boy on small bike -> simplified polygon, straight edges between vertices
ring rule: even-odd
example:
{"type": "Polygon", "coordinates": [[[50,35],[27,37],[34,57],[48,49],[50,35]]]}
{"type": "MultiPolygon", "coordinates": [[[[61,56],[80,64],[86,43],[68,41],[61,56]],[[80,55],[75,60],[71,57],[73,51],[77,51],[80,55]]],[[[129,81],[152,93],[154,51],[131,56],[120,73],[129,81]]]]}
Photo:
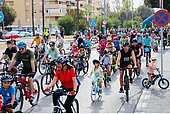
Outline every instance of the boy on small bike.
{"type": "Polygon", "coordinates": [[[148,73],[147,71],[148,76],[148,80],[146,82],[147,85],[146,86],[147,90],[149,87],[148,85],[150,81],[152,84],[152,77],[150,77],[154,75],[154,69],[156,69],[156,60],[157,60],[154,56],[151,60],[151,62],[148,67],[148,73]]]}
{"type": "Polygon", "coordinates": [[[18,105],[18,101],[16,99],[16,92],[15,88],[11,85],[12,79],[12,77],[8,75],[3,75],[1,78],[2,85],[0,87],[0,94],[1,94],[3,98],[2,107],[0,112],[4,113],[5,112],[13,113],[13,108],[14,110],[17,105],[18,105]]]}
{"type": "Polygon", "coordinates": [[[85,49],[83,45],[80,46],[79,55],[80,59],[84,64],[85,62],[84,58],[86,57],[86,53],[85,49]]]}
{"type": "Polygon", "coordinates": [[[102,64],[102,68],[105,69],[106,68],[108,72],[108,76],[110,81],[111,81],[111,76],[110,78],[111,74],[111,58],[110,54],[108,50],[105,50],[104,53],[104,55],[100,61],[102,64]]]}
{"type": "Polygon", "coordinates": [[[96,60],[93,60],[93,63],[94,67],[91,72],[90,75],[91,78],[92,74],[94,74],[93,81],[92,80],[92,85],[94,85],[94,82],[98,81],[99,87],[99,93],[102,94],[102,85],[104,77],[102,68],[98,65],[100,65],[100,61],[96,60]]]}

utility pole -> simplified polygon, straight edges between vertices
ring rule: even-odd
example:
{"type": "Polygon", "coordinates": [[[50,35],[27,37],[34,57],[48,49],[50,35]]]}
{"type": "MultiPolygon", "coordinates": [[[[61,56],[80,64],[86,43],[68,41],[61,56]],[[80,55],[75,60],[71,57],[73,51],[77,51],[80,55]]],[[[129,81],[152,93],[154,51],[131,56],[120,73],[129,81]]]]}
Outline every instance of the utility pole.
{"type": "Polygon", "coordinates": [[[77,0],[77,33],[79,30],[79,0],[77,0]]]}
{"type": "Polygon", "coordinates": [[[42,0],[42,27],[43,37],[44,39],[44,22],[45,24],[44,19],[44,0],[42,0]]]}
{"type": "Polygon", "coordinates": [[[33,36],[35,36],[34,21],[34,0],[32,0],[32,28],[33,36]]]}
{"type": "Polygon", "coordinates": [[[134,26],[134,20],[133,7],[133,0],[132,1],[132,30],[134,26]]]}
{"type": "MultiPolygon", "coordinates": [[[[107,8],[106,4],[106,0],[104,0],[104,20],[106,20],[106,12],[107,8]]],[[[106,25],[104,25],[104,34],[106,34],[106,25]]]]}

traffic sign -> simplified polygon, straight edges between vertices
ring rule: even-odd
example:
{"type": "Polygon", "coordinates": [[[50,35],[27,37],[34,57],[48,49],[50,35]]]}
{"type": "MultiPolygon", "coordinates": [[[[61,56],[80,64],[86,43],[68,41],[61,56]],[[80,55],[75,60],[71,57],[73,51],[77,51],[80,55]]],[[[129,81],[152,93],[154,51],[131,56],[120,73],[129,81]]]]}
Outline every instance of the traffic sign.
{"type": "Polygon", "coordinates": [[[2,11],[0,11],[0,21],[1,23],[4,19],[4,13],[3,15],[2,11]]]}
{"type": "Polygon", "coordinates": [[[158,26],[166,26],[170,21],[170,15],[168,11],[164,10],[160,10],[154,14],[154,18],[153,19],[154,23],[158,26]]]}
{"type": "Polygon", "coordinates": [[[97,25],[96,22],[96,20],[90,20],[89,22],[90,26],[94,26],[93,27],[97,25]]]}
{"type": "Polygon", "coordinates": [[[103,25],[107,25],[108,23],[108,21],[107,20],[103,20],[102,23],[103,25]]]}

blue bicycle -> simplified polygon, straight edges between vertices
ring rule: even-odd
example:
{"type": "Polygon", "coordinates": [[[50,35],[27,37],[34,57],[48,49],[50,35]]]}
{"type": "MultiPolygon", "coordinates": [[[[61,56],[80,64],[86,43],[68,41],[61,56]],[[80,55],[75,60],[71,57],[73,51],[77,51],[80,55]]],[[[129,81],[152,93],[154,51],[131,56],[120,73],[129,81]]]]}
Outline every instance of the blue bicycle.
{"type": "Polygon", "coordinates": [[[91,97],[92,102],[94,102],[99,99],[99,100],[103,97],[100,95],[99,88],[99,84],[98,83],[99,77],[96,81],[95,79],[93,86],[92,84],[91,97]]]}

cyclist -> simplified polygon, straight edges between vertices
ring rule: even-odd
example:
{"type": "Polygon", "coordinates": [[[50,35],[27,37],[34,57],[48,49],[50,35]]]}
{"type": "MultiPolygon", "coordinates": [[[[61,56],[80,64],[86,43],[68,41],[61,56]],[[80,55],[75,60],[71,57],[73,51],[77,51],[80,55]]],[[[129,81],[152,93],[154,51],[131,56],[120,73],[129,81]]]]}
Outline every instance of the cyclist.
{"type": "MultiPolygon", "coordinates": [[[[45,91],[49,91],[51,87],[53,87],[59,79],[61,83],[61,87],[65,90],[71,94],[72,95],[67,95],[67,99],[65,100],[64,107],[66,109],[66,113],[72,113],[71,104],[73,100],[78,92],[78,81],[77,83],[75,72],[73,67],[68,64],[67,65],[68,59],[69,58],[65,56],[61,56],[57,58],[57,65],[58,69],[57,69],[54,77],[53,80],[48,86],[45,90],[45,91]]],[[[57,103],[58,105],[57,99],[59,99],[60,95],[56,94],[58,93],[55,93],[60,91],[57,88],[56,92],[55,91],[52,96],[54,108],[53,112],[57,112],[57,103]]]]}
{"type": "Polygon", "coordinates": [[[60,35],[56,40],[55,43],[56,41],[56,45],[59,50],[60,54],[64,54],[62,52],[62,50],[64,42],[63,37],[62,39],[60,35]]]}
{"type": "Polygon", "coordinates": [[[118,51],[121,49],[121,44],[118,38],[119,37],[114,37],[114,41],[113,42],[117,52],[118,51]]]}
{"type": "Polygon", "coordinates": [[[90,47],[89,48],[92,46],[91,41],[89,37],[86,37],[85,44],[86,42],[86,47],[90,47]]]}
{"type": "MultiPolygon", "coordinates": [[[[124,43],[123,44],[123,49],[122,49],[118,52],[118,56],[116,64],[116,70],[118,67],[119,62],[120,64],[120,68],[127,68],[125,67],[130,68],[132,68],[131,63],[131,56],[134,64],[134,68],[137,68],[136,64],[136,60],[135,56],[134,51],[131,51],[133,50],[129,48],[129,44],[130,43],[126,42],[124,43]]],[[[120,91],[118,92],[122,93],[124,92],[123,89],[123,79],[124,71],[122,70],[120,70],[120,91]]],[[[132,69],[129,69],[130,83],[133,83],[132,74],[132,69]]]]}
{"type": "Polygon", "coordinates": [[[16,92],[15,88],[11,85],[12,81],[12,77],[9,75],[3,75],[1,78],[2,85],[0,87],[0,94],[1,94],[3,98],[2,107],[0,112],[3,111],[1,112],[5,112],[7,111],[11,113],[13,112],[12,109],[16,109],[15,108],[18,104],[18,102],[16,98],[16,92]]]}
{"type": "Polygon", "coordinates": [[[11,39],[12,45],[15,49],[16,47],[16,51],[17,49],[16,40],[15,39],[11,39]]]}
{"type": "Polygon", "coordinates": [[[84,38],[81,38],[79,33],[77,33],[76,38],[77,36],[78,48],[80,48],[80,45],[84,45],[85,48],[86,46],[86,44],[84,40],[82,39],[84,38]]]}
{"type": "Polygon", "coordinates": [[[27,46],[25,42],[19,42],[17,45],[17,46],[19,49],[19,50],[16,54],[14,58],[11,62],[9,68],[8,66],[8,71],[10,71],[16,62],[17,61],[22,61],[23,65],[23,68],[21,72],[23,74],[33,73],[34,74],[33,76],[29,76],[28,80],[30,87],[31,94],[30,97],[29,101],[31,101],[29,102],[33,101],[34,97],[33,96],[34,87],[33,86],[33,79],[35,75],[37,70],[37,66],[36,61],[34,57],[34,55],[32,51],[28,49],[27,49],[26,45],[27,46]]]}
{"type": "Polygon", "coordinates": [[[8,55],[10,61],[11,60],[12,60],[15,55],[17,51],[15,47],[12,46],[12,42],[11,41],[7,41],[7,47],[4,53],[3,54],[2,58],[0,60],[1,61],[7,57],[8,55]]]}
{"type": "Polygon", "coordinates": [[[153,38],[149,37],[149,33],[146,33],[146,35],[143,40],[144,46],[144,56],[145,54],[145,48],[149,48],[149,61],[150,63],[151,55],[151,49],[152,43],[152,39],[153,38]]]}
{"type": "MultiPolygon", "coordinates": [[[[147,86],[151,80],[152,82],[152,80],[151,76],[154,75],[154,70],[156,67],[156,60],[157,60],[154,56],[151,60],[153,61],[149,64],[147,75],[148,73],[148,79],[146,83],[147,83],[147,86]]],[[[146,86],[147,89],[150,87],[146,86]]]]}
{"type": "Polygon", "coordinates": [[[85,62],[84,58],[86,57],[86,53],[85,49],[83,45],[80,46],[79,55],[80,59],[84,64],[85,62]]]}
{"type": "Polygon", "coordinates": [[[93,73],[93,75],[94,75],[92,83],[93,86],[94,84],[94,82],[98,81],[99,85],[99,92],[101,96],[102,92],[102,85],[104,77],[102,68],[100,66],[100,61],[99,61],[95,59],[94,58],[93,63],[94,67],[91,72],[89,77],[91,77],[93,73]]]}
{"type": "MultiPolygon", "coordinates": [[[[55,48],[55,42],[54,41],[50,41],[49,44],[50,47],[44,56],[41,61],[41,64],[45,63],[44,62],[44,60],[51,61],[50,62],[50,66],[52,70],[53,72],[54,70],[55,64],[55,60],[57,59],[58,55],[58,50],[59,49],[55,48]],[[49,58],[47,58],[50,54],[51,57],[51,59],[49,56],[49,58]],[[50,59],[50,60],[48,59],[50,58],[50,59]]],[[[54,71],[53,73],[54,76],[54,71]]]]}
{"type": "Polygon", "coordinates": [[[33,42],[36,42],[36,46],[40,46],[38,45],[40,44],[42,39],[39,35],[39,33],[36,33],[36,36],[33,40],[30,47],[33,47],[31,46],[35,43],[33,42]]]}
{"type": "Polygon", "coordinates": [[[136,39],[133,39],[133,44],[132,42],[131,48],[134,52],[135,53],[136,61],[138,69],[137,73],[138,71],[137,75],[138,74],[139,77],[140,73],[140,66],[141,68],[140,64],[141,54],[141,49],[139,45],[138,44],[136,39]]]}
{"type": "Polygon", "coordinates": [[[104,55],[100,61],[102,63],[102,67],[103,69],[106,68],[108,72],[108,76],[110,81],[111,81],[111,58],[110,54],[108,50],[105,50],[104,53],[104,55]]]}
{"type": "Polygon", "coordinates": [[[114,53],[112,52],[115,51],[114,44],[112,41],[112,38],[108,37],[110,38],[107,38],[107,42],[108,41],[106,45],[106,49],[110,52],[110,54],[114,53]]]}
{"type": "Polygon", "coordinates": [[[45,43],[44,39],[42,39],[41,42],[38,47],[38,55],[41,55],[41,57],[44,57],[45,53],[46,51],[47,53],[48,48],[46,44],[45,43]]]}
{"type": "Polygon", "coordinates": [[[78,48],[76,44],[75,43],[72,47],[72,49],[70,53],[69,52],[68,56],[72,56],[74,61],[77,61],[79,56],[79,52],[78,48]]]}
{"type": "Polygon", "coordinates": [[[100,55],[102,55],[106,47],[107,41],[104,36],[103,36],[101,40],[99,42],[98,46],[96,48],[98,49],[99,47],[99,51],[100,55]]]}

